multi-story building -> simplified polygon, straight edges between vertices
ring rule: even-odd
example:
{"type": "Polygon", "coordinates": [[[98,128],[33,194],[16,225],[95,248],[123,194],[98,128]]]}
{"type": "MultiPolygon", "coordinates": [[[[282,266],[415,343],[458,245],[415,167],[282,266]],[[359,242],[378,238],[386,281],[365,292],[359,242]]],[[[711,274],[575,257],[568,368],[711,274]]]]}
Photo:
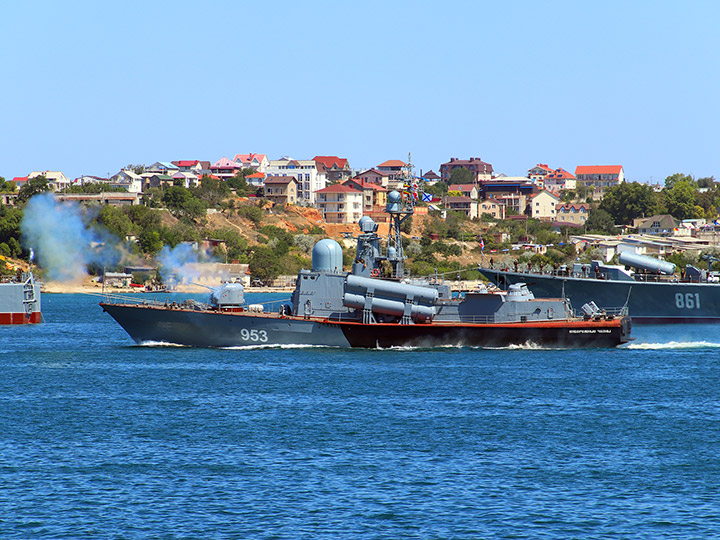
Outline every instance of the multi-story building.
{"type": "Polygon", "coordinates": [[[571,223],[577,225],[584,225],[588,217],[590,207],[587,203],[575,204],[565,203],[567,204],[558,204],[556,207],[556,221],[563,223],[571,223]]]}
{"type": "Polygon", "coordinates": [[[342,184],[363,192],[363,212],[366,213],[378,211],[382,211],[385,207],[387,203],[387,189],[375,183],[365,181],[355,178],[346,181],[342,184]]]}
{"type": "Polygon", "coordinates": [[[325,188],[327,181],[327,177],[314,160],[296,160],[288,158],[282,158],[278,160],[270,160],[265,172],[269,176],[292,176],[296,178],[298,185],[298,204],[313,205],[316,199],[315,193],[319,190],[325,188]]]}
{"type": "Polygon", "coordinates": [[[480,158],[472,157],[470,159],[464,160],[453,158],[448,162],[444,163],[440,166],[441,179],[449,184],[451,176],[453,170],[460,168],[470,171],[473,175],[473,180],[477,182],[485,180],[490,180],[492,177],[493,169],[492,165],[483,161],[480,158]]]}
{"type": "Polygon", "coordinates": [[[582,186],[595,189],[602,191],[607,188],[618,184],[624,182],[624,171],[622,165],[595,165],[591,166],[577,166],[575,173],[578,187],[582,186]]]}
{"type": "Polygon", "coordinates": [[[506,211],[511,210],[519,214],[523,214],[527,206],[527,202],[529,197],[538,191],[537,186],[529,179],[522,177],[505,177],[481,182],[479,186],[480,190],[480,197],[484,200],[494,199],[503,203],[506,211]]]}
{"type": "Polygon", "coordinates": [[[546,175],[542,184],[545,189],[555,192],[557,192],[576,189],[576,177],[564,169],[562,168],[557,168],[546,175]]]}
{"type": "Polygon", "coordinates": [[[488,199],[483,201],[479,201],[478,206],[478,213],[481,218],[485,213],[495,219],[505,219],[505,206],[503,202],[499,200],[493,199],[488,199]]]}
{"type": "Polygon", "coordinates": [[[264,183],[264,197],[276,204],[284,206],[288,204],[295,204],[298,200],[298,182],[294,176],[266,176],[264,183]]]}
{"type": "Polygon", "coordinates": [[[535,219],[555,221],[556,217],[556,208],[560,201],[559,197],[555,194],[547,190],[543,190],[530,196],[528,203],[528,208],[525,213],[535,219]]]}
{"type": "Polygon", "coordinates": [[[389,184],[389,178],[393,173],[380,171],[374,168],[369,170],[364,171],[357,175],[354,179],[379,185],[387,189],[389,184]]]}
{"type": "Polygon", "coordinates": [[[322,170],[325,172],[328,182],[343,182],[348,179],[349,179],[352,173],[347,159],[334,156],[316,156],[312,159],[317,163],[319,168],[322,164],[322,170]]]}
{"type": "Polygon", "coordinates": [[[534,167],[528,170],[527,177],[535,182],[542,184],[546,176],[552,172],[552,169],[546,164],[539,163],[534,167]]]}
{"type": "Polygon", "coordinates": [[[316,192],[317,199],[315,204],[320,211],[322,211],[324,220],[328,223],[357,223],[363,214],[363,191],[357,190],[345,184],[335,184],[327,187],[316,192]]]}
{"type": "Polygon", "coordinates": [[[447,210],[465,213],[468,218],[473,219],[478,217],[478,201],[464,196],[447,196],[444,200],[445,206],[447,210]]]}

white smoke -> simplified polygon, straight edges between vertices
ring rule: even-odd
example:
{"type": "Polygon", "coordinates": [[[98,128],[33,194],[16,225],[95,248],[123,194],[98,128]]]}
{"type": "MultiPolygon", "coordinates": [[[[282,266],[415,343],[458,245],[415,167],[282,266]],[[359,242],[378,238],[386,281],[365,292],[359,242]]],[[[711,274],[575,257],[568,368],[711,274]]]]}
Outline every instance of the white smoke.
{"type": "Polygon", "coordinates": [[[198,248],[197,244],[185,243],[181,243],[174,247],[164,246],[157,255],[156,258],[159,264],[159,271],[162,278],[165,283],[179,282],[180,283],[190,283],[199,279],[204,273],[200,263],[208,262],[212,259],[207,252],[198,248]]]}
{"type": "Polygon", "coordinates": [[[76,203],[60,202],[50,192],[32,196],[25,207],[21,228],[23,245],[34,253],[39,265],[46,270],[48,279],[65,282],[79,280],[86,276],[88,266],[92,264],[100,266],[114,266],[122,260],[122,253],[117,244],[118,240],[106,231],[89,225],[89,216],[76,203]]]}

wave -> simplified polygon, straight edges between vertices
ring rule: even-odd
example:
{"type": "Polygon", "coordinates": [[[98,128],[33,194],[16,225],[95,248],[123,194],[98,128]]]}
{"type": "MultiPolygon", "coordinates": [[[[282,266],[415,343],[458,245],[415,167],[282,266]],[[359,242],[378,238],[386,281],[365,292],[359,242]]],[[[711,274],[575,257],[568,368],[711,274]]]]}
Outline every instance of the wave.
{"type": "Polygon", "coordinates": [[[258,344],[256,345],[247,345],[235,346],[219,347],[219,349],[228,350],[244,350],[267,349],[301,349],[324,348],[340,348],[336,346],[304,344],[258,344]]]}
{"type": "Polygon", "coordinates": [[[672,341],[665,343],[631,343],[623,348],[634,350],[682,350],[705,349],[720,349],[720,343],[716,343],[705,341],[695,341],[681,342],[672,341]]]}

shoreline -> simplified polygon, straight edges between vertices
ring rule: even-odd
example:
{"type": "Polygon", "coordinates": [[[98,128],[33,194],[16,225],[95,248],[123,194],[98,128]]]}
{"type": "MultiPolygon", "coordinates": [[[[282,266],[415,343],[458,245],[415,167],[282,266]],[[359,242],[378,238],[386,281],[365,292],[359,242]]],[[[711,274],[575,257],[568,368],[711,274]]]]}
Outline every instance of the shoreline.
{"type": "MultiPolygon", "coordinates": [[[[208,289],[204,287],[188,285],[183,285],[167,293],[164,291],[147,291],[141,288],[111,287],[107,287],[103,288],[101,284],[86,284],[72,283],[46,282],[41,285],[41,294],[88,294],[92,295],[115,294],[125,295],[146,294],[170,294],[175,293],[192,294],[209,293],[208,289]]],[[[295,287],[245,287],[245,293],[291,293],[295,287]]]]}

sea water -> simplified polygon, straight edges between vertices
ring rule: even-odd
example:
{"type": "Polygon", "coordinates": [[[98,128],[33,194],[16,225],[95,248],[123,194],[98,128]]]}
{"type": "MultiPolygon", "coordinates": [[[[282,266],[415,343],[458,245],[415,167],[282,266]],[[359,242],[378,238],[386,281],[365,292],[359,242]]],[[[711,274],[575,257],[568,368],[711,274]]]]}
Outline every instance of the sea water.
{"type": "Polygon", "coordinates": [[[82,295],[44,295],[43,325],[0,328],[0,538],[156,538],[173,539],[460,538],[708,538],[720,536],[720,334],[715,326],[634,326],[635,342],[614,350],[540,350],[531,347],[493,350],[465,348],[366,351],[323,348],[285,348],[225,350],[137,346],[99,306],[97,297],[82,295]]]}

